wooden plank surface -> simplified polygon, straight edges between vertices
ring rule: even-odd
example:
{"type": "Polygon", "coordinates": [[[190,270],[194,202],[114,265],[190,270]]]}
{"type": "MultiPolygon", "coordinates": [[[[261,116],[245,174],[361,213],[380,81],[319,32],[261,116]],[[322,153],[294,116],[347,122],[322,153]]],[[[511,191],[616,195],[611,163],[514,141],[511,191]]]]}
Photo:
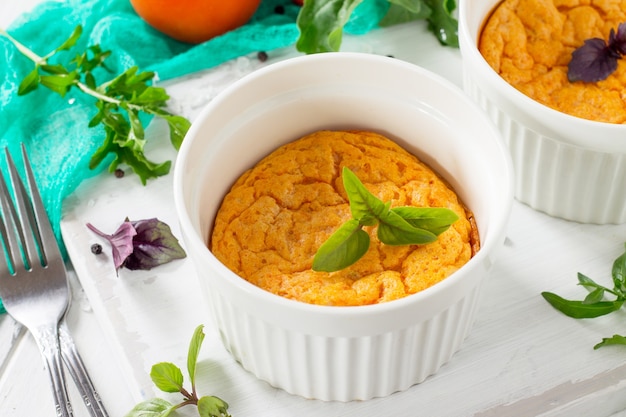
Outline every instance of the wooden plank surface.
{"type": "MultiPolygon", "coordinates": [[[[200,357],[200,391],[220,396],[230,403],[233,416],[415,416],[602,416],[626,417],[626,352],[618,347],[592,351],[593,344],[614,333],[626,334],[623,314],[580,322],[555,313],[538,295],[546,289],[571,297],[580,296],[582,290],[576,287],[576,271],[608,284],[611,263],[622,249],[626,234],[626,225],[602,226],[584,225],[553,219],[515,202],[507,242],[485,286],[483,299],[474,328],[459,353],[434,376],[405,392],[365,402],[331,403],[301,399],[270,387],[241,369],[224,350],[198,291],[193,265],[186,259],[152,271],[114,274],[107,256],[93,257],[88,246],[97,240],[83,225],[88,221],[110,232],[127,216],[136,219],[156,216],[169,223],[179,237],[171,199],[171,175],[143,187],[130,176],[120,180],[104,175],[87,181],[66,203],[62,229],[81,283],[73,281],[74,301],[70,317],[70,326],[112,417],[123,415],[136,401],[155,395],[148,374],[151,364],[166,360],[184,366],[188,340],[195,325],[205,323],[207,335],[200,357]]],[[[38,353],[30,336],[15,337],[15,326],[5,316],[0,319],[0,359],[9,358],[0,368],[0,415],[4,417],[52,415],[51,398],[38,353]]],[[[363,38],[347,39],[346,49],[390,55],[430,68],[460,85],[461,63],[458,51],[440,47],[420,25],[412,25],[374,33],[363,38]]],[[[260,66],[252,57],[236,60],[218,69],[169,84],[173,109],[193,119],[208,100],[236,79],[260,66]]],[[[148,149],[155,157],[172,158],[176,155],[167,148],[164,126],[155,123],[148,128],[153,143],[148,149]]],[[[0,2],[0,14],[27,9],[39,0],[0,2]]],[[[295,55],[287,49],[269,61],[295,55]]],[[[85,410],[77,406],[76,417],[86,416],[85,410]]]]}
{"type": "MultiPolygon", "coordinates": [[[[608,416],[626,408],[625,351],[618,347],[593,351],[592,346],[606,336],[625,331],[622,313],[592,321],[576,321],[556,313],[540,296],[541,291],[548,290],[573,297],[582,295],[576,285],[576,274],[579,270],[608,284],[611,262],[622,251],[626,233],[626,225],[583,225],[551,218],[516,202],[506,243],[488,281],[475,327],[458,354],[434,376],[405,392],[367,402],[327,403],[302,399],[272,388],[241,369],[221,346],[218,334],[202,303],[192,266],[187,259],[153,271],[114,274],[107,258],[94,259],[87,250],[94,238],[83,225],[88,220],[111,233],[126,215],[132,219],[159,217],[178,231],[172,204],[171,175],[141,187],[135,179],[94,178],[67,201],[63,231],[83,286],[120,358],[137,400],[154,394],[147,374],[152,364],[164,360],[183,363],[189,336],[196,325],[204,322],[207,332],[206,347],[202,353],[202,384],[232,404],[233,415],[282,416],[357,415],[361,416],[406,415],[449,416],[552,416],[581,415],[608,416]]],[[[349,42],[350,49],[395,56],[425,66],[460,84],[460,58],[458,51],[439,47],[418,24],[373,33],[349,42]]],[[[252,56],[168,86],[176,108],[193,120],[202,103],[237,77],[258,67],[252,56]]],[[[164,126],[156,124],[151,127],[155,156],[174,157],[167,149],[164,126]]]]}

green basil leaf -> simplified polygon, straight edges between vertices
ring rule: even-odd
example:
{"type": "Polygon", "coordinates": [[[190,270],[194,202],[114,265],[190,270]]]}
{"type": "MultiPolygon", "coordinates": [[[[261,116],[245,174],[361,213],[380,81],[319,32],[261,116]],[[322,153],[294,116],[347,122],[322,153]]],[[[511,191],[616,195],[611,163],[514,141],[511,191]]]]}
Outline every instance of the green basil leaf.
{"type": "Polygon", "coordinates": [[[336,231],[331,236],[318,250],[313,260],[312,269],[316,271],[334,272],[340,270],[353,264],[361,258],[367,251],[369,247],[370,241],[368,233],[362,230],[362,226],[357,219],[351,219],[345,223],[336,231]]]}
{"type": "Polygon", "coordinates": [[[378,24],[382,27],[387,27],[412,21],[428,18],[432,14],[431,9],[421,0],[389,0],[390,6],[387,12],[378,24]]]}
{"type": "Polygon", "coordinates": [[[427,230],[414,227],[399,215],[395,212],[390,210],[383,216],[379,218],[379,223],[377,233],[379,240],[385,244],[398,246],[401,245],[424,244],[433,242],[438,238],[435,234],[427,230]]]}
{"type": "Polygon", "coordinates": [[[190,128],[191,124],[187,119],[181,116],[169,115],[160,116],[167,121],[170,131],[170,141],[174,147],[174,148],[178,150],[182,144],[184,138],[190,128]]]}
{"type": "Polygon", "coordinates": [[[55,49],[55,52],[63,51],[64,50],[68,50],[75,46],[82,33],[82,27],[81,25],[77,25],[72,33],[68,39],[64,41],[65,42],[55,49]]]}
{"type": "Polygon", "coordinates": [[[372,226],[377,223],[377,219],[389,211],[389,204],[386,204],[369,192],[356,175],[348,168],[344,167],[342,171],[342,176],[344,187],[349,199],[351,212],[354,219],[357,219],[361,225],[372,226]]]}
{"type": "Polygon", "coordinates": [[[191,384],[195,386],[195,375],[198,355],[204,339],[205,335],[203,331],[203,325],[198,325],[195,330],[191,340],[188,352],[187,366],[190,378],[191,384]]]}
{"type": "Polygon", "coordinates": [[[609,338],[603,338],[602,341],[594,346],[594,349],[598,349],[605,346],[616,345],[626,345],[626,337],[621,335],[615,334],[615,335],[609,338]]]}
{"type": "Polygon", "coordinates": [[[165,400],[158,398],[154,398],[149,400],[142,402],[136,405],[130,412],[125,415],[125,417],[167,417],[175,408],[171,403],[165,400]]]}
{"type": "Polygon", "coordinates": [[[442,45],[457,47],[459,46],[458,35],[458,22],[452,15],[452,13],[456,7],[456,2],[453,0],[424,0],[433,12],[431,14],[427,19],[429,23],[429,28],[435,35],[442,45]]]}
{"type": "Polygon", "coordinates": [[[620,309],[624,301],[620,299],[613,301],[602,301],[592,304],[587,304],[582,301],[567,300],[553,293],[547,292],[541,292],[543,298],[556,309],[566,315],[573,318],[593,318],[605,315],[617,310],[620,309]]]}
{"type": "Polygon", "coordinates": [[[423,229],[428,231],[436,235],[438,235],[446,231],[459,217],[455,212],[446,208],[412,207],[402,206],[404,207],[396,207],[390,210],[399,215],[411,225],[416,228],[423,229]]]}
{"type": "Polygon", "coordinates": [[[626,253],[622,253],[614,262],[612,266],[612,276],[614,284],[615,289],[619,291],[623,296],[626,292],[626,253]]]}
{"type": "Polygon", "coordinates": [[[34,67],[36,68],[28,74],[22,81],[19,85],[17,95],[24,95],[29,93],[37,88],[39,84],[40,80],[40,76],[38,71],[38,67],[34,67]]]}
{"type": "Polygon", "coordinates": [[[593,280],[587,276],[581,273],[577,273],[578,280],[580,285],[586,288],[587,290],[592,291],[598,288],[602,288],[605,289],[604,287],[598,284],[593,280]]]}
{"type": "Polygon", "coordinates": [[[152,366],[150,376],[155,385],[162,391],[170,393],[179,392],[183,389],[183,375],[180,369],[174,364],[165,362],[161,362],[152,366]]]}
{"type": "Polygon", "coordinates": [[[582,303],[585,304],[595,304],[603,300],[605,292],[606,291],[602,288],[597,288],[589,293],[585,298],[582,303]]]}
{"type": "Polygon", "coordinates": [[[306,53],[331,52],[338,51],[342,42],[343,28],[349,19],[353,11],[363,0],[306,0],[298,15],[297,21],[297,25],[300,31],[300,35],[296,43],[296,47],[298,51],[306,53]]]}
{"type": "Polygon", "coordinates": [[[229,417],[228,409],[229,405],[224,401],[217,397],[213,396],[204,396],[199,399],[197,404],[198,410],[200,417],[229,417]]]}

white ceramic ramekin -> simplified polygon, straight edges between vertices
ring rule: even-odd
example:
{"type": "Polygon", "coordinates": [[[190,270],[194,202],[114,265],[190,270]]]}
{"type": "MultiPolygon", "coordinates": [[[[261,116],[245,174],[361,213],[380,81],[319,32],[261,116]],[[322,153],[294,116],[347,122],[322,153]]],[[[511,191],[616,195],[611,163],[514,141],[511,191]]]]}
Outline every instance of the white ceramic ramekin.
{"type": "Polygon", "coordinates": [[[478,36],[487,17],[500,0],[462,0],[459,6],[459,33],[464,72],[463,79],[465,91],[482,107],[499,128],[512,156],[515,173],[515,197],[535,209],[556,217],[586,223],[622,223],[626,221],[626,125],[620,125],[590,121],[565,114],[538,103],[517,90],[501,78],[484,60],[477,47],[478,36]]]}
{"type": "Polygon", "coordinates": [[[346,401],[384,396],[409,387],[437,371],[459,348],[472,325],[482,283],[503,240],[513,198],[512,163],[496,128],[462,91],[440,77],[408,63],[386,57],[355,53],[331,53],[300,57],[274,64],[244,77],[213,100],[193,124],[178,155],[174,176],[175,202],[187,251],[197,267],[201,287],[226,349],[244,368],[272,385],[307,398],[346,401]],[[311,305],[286,299],[255,287],[223,266],[206,247],[216,212],[224,195],[239,175],[277,147],[315,130],[363,128],[387,135],[431,165],[450,182],[475,215],[483,248],[464,267],[433,287],[403,299],[377,305],[357,307],[334,307],[311,305]]]}

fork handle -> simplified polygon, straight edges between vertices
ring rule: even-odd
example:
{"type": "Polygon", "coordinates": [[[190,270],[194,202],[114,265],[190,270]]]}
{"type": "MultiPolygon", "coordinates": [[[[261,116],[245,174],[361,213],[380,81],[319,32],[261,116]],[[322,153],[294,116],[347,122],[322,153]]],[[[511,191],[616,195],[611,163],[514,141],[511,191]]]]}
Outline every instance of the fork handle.
{"type": "Polygon", "coordinates": [[[72,408],[66,388],[62,365],[58,335],[58,331],[56,325],[41,326],[32,331],[45,363],[50,379],[52,387],[57,417],[73,417],[72,408]]]}
{"type": "Polygon", "coordinates": [[[65,363],[91,416],[94,417],[108,417],[108,415],[86,369],[81,357],[70,334],[64,317],[59,324],[59,338],[62,358],[65,363]]]}

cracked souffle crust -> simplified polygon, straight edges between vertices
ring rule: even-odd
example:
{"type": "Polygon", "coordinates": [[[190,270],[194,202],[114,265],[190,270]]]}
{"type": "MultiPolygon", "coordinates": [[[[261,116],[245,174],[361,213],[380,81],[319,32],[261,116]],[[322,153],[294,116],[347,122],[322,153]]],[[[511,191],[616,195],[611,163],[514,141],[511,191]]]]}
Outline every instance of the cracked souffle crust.
{"type": "Polygon", "coordinates": [[[618,60],[618,69],[604,80],[592,83],[579,82],[569,82],[567,72],[572,52],[583,44],[585,40],[593,38],[608,39],[611,29],[617,30],[619,24],[626,21],[626,8],[623,0],[592,1],[582,0],[504,0],[495,9],[484,25],[479,41],[479,50],[487,62],[499,75],[518,90],[537,101],[554,109],[581,118],[609,123],[626,124],[626,60],[618,60]]]}
{"type": "Polygon", "coordinates": [[[225,197],[216,218],[209,246],[216,257],[235,273],[259,287],[278,295],[312,304],[341,306],[373,304],[397,299],[422,290],[442,280],[465,264],[479,248],[478,237],[472,214],[466,209],[453,190],[436,173],[394,142],[376,133],[360,131],[320,131],[280,147],[239,178],[225,197]],[[365,227],[371,238],[370,249],[363,258],[349,268],[332,273],[312,271],[311,267],[313,258],[318,248],[340,225],[351,217],[348,199],[343,188],[341,173],[344,166],[350,168],[373,194],[394,206],[446,207],[454,211],[460,218],[433,243],[425,245],[385,246],[377,239],[375,227],[365,227]]]}

